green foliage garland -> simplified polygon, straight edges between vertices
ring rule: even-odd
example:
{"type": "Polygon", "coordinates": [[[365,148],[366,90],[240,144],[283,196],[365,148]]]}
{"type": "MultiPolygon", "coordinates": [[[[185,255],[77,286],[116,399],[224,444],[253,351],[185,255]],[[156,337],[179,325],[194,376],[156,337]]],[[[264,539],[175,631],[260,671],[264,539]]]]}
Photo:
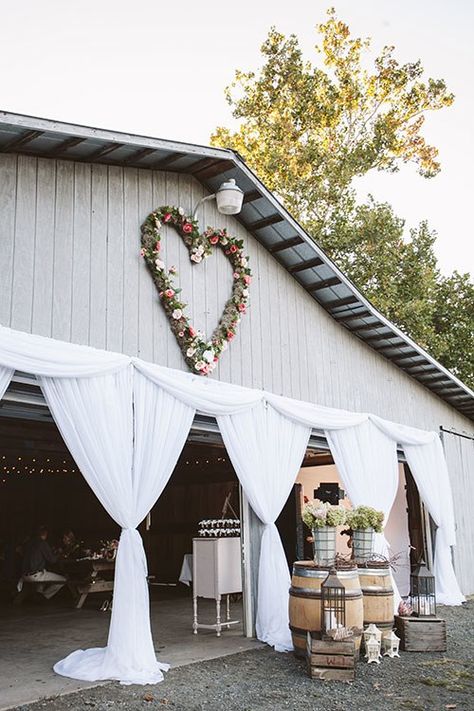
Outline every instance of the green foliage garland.
{"type": "Polygon", "coordinates": [[[162,304],[185,360],[191,370],[201,375],[208,375],[216,366],[219,358],[235,335],[237,327],[248,305],[249,289],[251,274],[248,257],[243,253],[243,241],[229,236],[225,229],[219,230],[209,227],[201,234],[196,220],[186,216],[182,208],[162,206],[148,215],[141,228],[141,254],[146,262],[158,291],[162,304]],[[164,224],[174,227],[188,248],[192,264],[197,264],[212,254],[213,247],[220,247],[233,268],[233,284],[232,293],[225,306],[219,322],[210,339],[206,339],[203,333],[193,328],[185,312],[187,304],[180,299],[181,289],[175,287],[174,280],[177,274],[175,267],[167,267],[160,258],[161,244],[161,229],[164,224]]]}

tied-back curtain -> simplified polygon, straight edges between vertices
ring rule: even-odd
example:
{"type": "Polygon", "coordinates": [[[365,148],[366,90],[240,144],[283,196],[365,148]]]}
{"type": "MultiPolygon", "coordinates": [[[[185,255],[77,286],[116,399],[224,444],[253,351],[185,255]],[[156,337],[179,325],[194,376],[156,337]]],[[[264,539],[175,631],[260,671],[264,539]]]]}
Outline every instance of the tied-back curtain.
{"type": "Polygon", "coordinates": [[[269,405],[262,403],[248,411],[240,414],[218,417],[218,423],[227,451],[244,490],[254,511],[265,525],[262,535],[259,566],[256,629],[258,639],[271,645],[278,651],[288,651],[293,648],[289,629],[288,606],[288,597],[290,578],[284,550],[275,522],[289,495],[302,462],[311,432],[310,428],[287,419],[269,405]]]}
{"type": "Polygon", "coordinates": [[[14,370],[0,365],[0,400],[1,400],[9,385],[14,372],[14,370]]]}
{"type": "Polygon", "coordinates": [[[155,683],[163,679],[163,672],[168,666],[157,661],[151,636],[146,559],[141,537],[136,528],[158,497],[169,478],[189,432],[194,412],[180,403],[175,404],[155,386],[138,376],[133,396],[134,369],[130,365],[120,371],[109,375],[86,378],[56,378],[42,377],[40,381],[46,400],[66,444],[84,476],[108,513],[122,528],[116,560],[113,607],[107,647],[75,651],[54,666],[55,671],[65,676],[90,681],[115,678],[123,683],[155,683]]]}
{"type": "Polygon", "coordinates": [[[465,600],[455,576],[451,554],[451,547],[456,544],[455,526],[452,493],[444,451],[438,433],[426,431],[387,421],[377,417],[371,416],[377,427],[402,445],[409,466],[421,498],[438,528],[436,534],[434,570],[436,581],[436,597],[439,604],[458,605],[465,600]]]}
{"type": "Polygon", "coordinates": [[[439,437],[435,434],[432,442],[421,445],[403,445],[408,464],[418,487],[420,495],[437,526],[435,546],[434,571],[436,582],[436,597],[439,604],[458,605],[465,601],[456,579],[452,561],[451,547],[456,543],[454,515],[452,493],[443,449],[439,437]]]}
{"type": "MultiPolygon", "coordinates": [[[[335,463],[353,506],[366,505],[383,511],[386,523],[397,492],[399,476],[396,443],[382,432],[369,420],[355,427],[337,430],[327,430],[326,435],[335,463]]],[[[388,555],[388,547],[383,534],[376,534],[376,552],[384,555],[388,555]]]]}
{"type": "MultiPolygon", "coordinates": [[[[381,431],[370,420],[353,427],[336,430],[327,430],[326,435],[335,463],[353,506],[366,505],[383,511],[386,524],[397,492],[399,477],[396,442],[381,431]]],[[[376,535],[374,551],[389,558],[389,544],[382,533],[376,535]]],[[[392,580],[395,593],[394,600],[396,608],[401,600],[392,575],[392,580]]]]}

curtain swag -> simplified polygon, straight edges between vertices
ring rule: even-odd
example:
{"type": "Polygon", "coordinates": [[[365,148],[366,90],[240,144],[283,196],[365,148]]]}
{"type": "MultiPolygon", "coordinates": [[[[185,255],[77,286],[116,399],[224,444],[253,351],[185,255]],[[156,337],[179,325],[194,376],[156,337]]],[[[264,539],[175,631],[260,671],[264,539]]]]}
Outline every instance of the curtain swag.
{"type": "MultiPolygon", "coordinates": [[[[145,362],[139,359],[20,332],[0,326],[0,399],[5,393],[15,370],[36,375],[54,419],[81,472],[108,513],[122,528],[116,566],[113,609],[107,647],[75,651],[54,666],[59,674],[85,680],[117,679],[124,683],[157,683],[169,666],[156,660],[150,626],[146,557],[137,527],[162,493],[170,477],[189,434],[196,411],[216,417],[230,459],[252,507],[264,525],[259,570],[256,629],[258,638],[281,651],[292,649],[288,626],[289,573],[275,522],[289,494],[302,461],[312,428],[324,431],[343,483],[354,505],[364,503],[383,510],[387,518],[394,501],[398,481],[397,444],[402,447],[424,503],[438,528],[434,563],[439,603],[457,605],[464,601],[455,576],[451,558],[451,546],[455,545],[455,522],[450,482],[441,441],[437,434],[393,423],[371,414],[339,410],[216,381],[145,362]]],[[[386,553],[390,544],[381,533],[377,549],[386,553]]]]}

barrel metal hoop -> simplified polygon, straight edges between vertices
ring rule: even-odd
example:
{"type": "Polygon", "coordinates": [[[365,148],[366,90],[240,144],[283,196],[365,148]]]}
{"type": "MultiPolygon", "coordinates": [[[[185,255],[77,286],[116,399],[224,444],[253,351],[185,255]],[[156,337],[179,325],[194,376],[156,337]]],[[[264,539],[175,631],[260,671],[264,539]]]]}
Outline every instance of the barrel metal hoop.
{"type": "MultiPolygon", "coordinates": [[[[329,571],[319,569],[301,568],[294,566],[293,569],[293,577],[305,577],[317,579],[325,579],[329,571]]],[[[353,579],[357,577],[357,571],[355,568],[347,571],[337,571],[337,575],[339,579],[353,579]]]]}
{"type": "MultiPolygon", "coordinates": [[[[291,587],[289,591],[290,596],[298,598],[312,598],[316,600],[321,600],[321,593],[320,589],[306,588],[297,588],[291,587]]],[[[355,590],[346,590],[345,599],[362,599],[362,592],[360,588],[355,590]]]]}
{"type": "Polygon", "coordinates": [[[387,589],[367,588],[363,587],[362,590],[363,595],[369,597],[393,597],[394,593],[393,589],[387,589]]]}

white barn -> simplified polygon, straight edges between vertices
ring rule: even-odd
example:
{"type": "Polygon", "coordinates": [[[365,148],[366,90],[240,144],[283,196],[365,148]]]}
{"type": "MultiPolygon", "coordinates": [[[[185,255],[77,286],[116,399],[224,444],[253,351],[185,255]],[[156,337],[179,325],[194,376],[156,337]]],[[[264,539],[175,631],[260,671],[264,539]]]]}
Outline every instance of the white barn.
{"type": "MultiPolygon", "coordinates": [[[[0,325],[18,331],[119,353],[180,371],[188,370],[145,264],[139,256],[141,223],[159,205],[181,206],[189,216],[199,199],[215,191],[223,181],[233,178],[244,192],[243,210],[235,218],[218,214],[214,203],[205,203],[198,214],[201,226],[227,227],[229,233],[243,240],[253,273],[249,312],[241,319],[237,335],[220,359],[211,379],[343,410],[371,413],[393,422],[441,433],[454,497],[457,545],[453,550],[455,571],[463,594],[474,594],[474,524],[470,509],[474,498],[474,393],[376,310],[321,250],[234,152],[74,125],[0,112],[0,325]]],[[[221,252],[201,266],[191,264],[186,246],[168,232],[162,244],[165,263],[176,265],[192,321],[207,334],[215,327],[232,287],[232,275],[221,252]]],[[[33,435],[20,432],[21,422],[53,428],[50,415],[34,377],[17,371],[0,405],[0,454],[8,458],[32,448],[33,435]]],[[[243,496],[240,503],[244,529],[246,633],[252,635],[255,610],[260,523],[243,496]]],[[[214,418],[197,414],[188,440],[195,446],[223,446],[214,418]]],[[[420,516],[408,532],[411,540],[432,561],[435,533],[428,516],[420,516]]],[[[304,467],[333,466],[324,432],[314,429],[304,467]]],[[[170,543],[167,550],[180,559],[182,550],[170,543]]],[[[404,509],[404,490],[401,486],[398,512],[404,509]]],[[[330,468],[320,480],[335,478],[330,468]]]]}

